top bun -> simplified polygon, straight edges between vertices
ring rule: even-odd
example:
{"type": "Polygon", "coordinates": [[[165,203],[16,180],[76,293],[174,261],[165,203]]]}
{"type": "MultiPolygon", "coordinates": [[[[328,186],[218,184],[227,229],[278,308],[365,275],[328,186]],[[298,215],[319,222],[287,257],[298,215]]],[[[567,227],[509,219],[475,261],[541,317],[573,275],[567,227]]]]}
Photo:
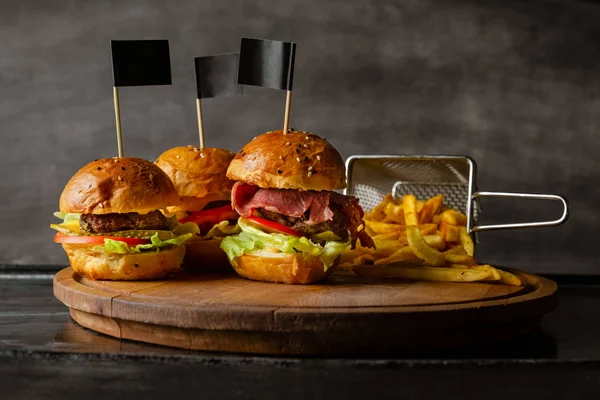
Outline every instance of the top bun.
{"type": "Polygon", "coordinates": [[[195,197],[199,198],[215,194],[230,193],[234,182],[228,179],[225,174],[228,167],[235,154],[229,150],[217,148],[200,148],[189,146],[187,147],[177,147],[166,151],[158,157],[156,163],[171,179],[180,197],[195,197]]]}
{"type": "Polygon", "coordinates": [[[60,211],[68,213],[86,213],[99,214],[135,212],[140,213],[145,213],[160,209],[165,209],[169,206],[178,204],[179,198],[170,179],[163,171],[150,161],[137,158],[119,158],[115,157],[96,160],[81,168],[70,180],[65,187],[60,198],[60,211]]]}
{"type": "Polygon", "coordinates": [[[344,189],[346,185],[345,167],[343,159],[335,148],[325,140],[314,134],[300,131],[291,131],[284,135],[282,130],[268,132],[256,137],[238,152],[228,168],[227,177],[231,179],[244,182],[264,188],[272,188],[306,190],[333,190],[344,189]]]}

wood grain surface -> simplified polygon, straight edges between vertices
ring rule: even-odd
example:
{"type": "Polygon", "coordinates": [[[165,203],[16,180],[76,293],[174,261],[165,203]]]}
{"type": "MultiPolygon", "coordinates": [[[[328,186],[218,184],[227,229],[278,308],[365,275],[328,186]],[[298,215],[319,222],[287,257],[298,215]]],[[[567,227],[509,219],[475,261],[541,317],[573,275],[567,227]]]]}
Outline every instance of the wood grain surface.
{"type": "Polygon", "coordinates": [[[542,315],[554,308],[556,284],[546,279],[516,271],[528,283],[528,287],[516,287],[487,283],[464,284],[371,279],[345,274],[335,275],[322,284],[297,286],[262,283],[242,279],[234,275],[183,275],[164,281],[130,282],[93,281],[81,277],[68,267],[57,274],[54,281],[54,295],[68,307],[74,320],[86,327],[114,337],[190,349],[267,354],[386,354],[479,345],[511,337],[535,329],[542,315]]]}

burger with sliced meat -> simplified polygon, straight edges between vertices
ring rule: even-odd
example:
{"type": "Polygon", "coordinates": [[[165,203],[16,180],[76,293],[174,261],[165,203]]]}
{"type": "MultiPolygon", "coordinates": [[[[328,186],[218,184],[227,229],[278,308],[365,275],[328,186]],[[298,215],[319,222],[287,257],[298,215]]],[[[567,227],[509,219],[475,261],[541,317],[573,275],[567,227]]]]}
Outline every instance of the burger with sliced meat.
{"type": "Polygon", "coordinates": [[[50,225],[58,232],[55,236],[55,242],[61,243],[68,256],[72,268],[78,273],[91,279],[124,280],[157,279],[168,275],[180,269],[185,252],[184,242],[192,236],[188,226],[179,224],[175,218],[167,218],[161,210],[178,203],[179,198],[169,177],[152,162],[136,158],[109,158],[97,160],[84,166],[72,177],[63,190],[59,204],[60,212],[54,213],[63,223],[50,225]]]}
{"type": "Polygon", "coordinates": [[[363,211],[356,198],[343,195],[334,191],[346,188],[345,164],[335,148],[325,140],[312,133],[292,131],[284,135],[282,131],[272,131],[256,137],[237,154],[229,166],[227,173],[228,178],[237,181],[232,190],[232,206],[240,215],[238,223],[242,233],[225,238],[221,245],[236,272],[245,278],[269,282],[293,284],[304,284],[316,282],[329,276],[336,268],[342,251],[348,246],[354,247],[359,240],[363,247],[374,247],[373,241],[364,230],[363,211]]]}
{"type": "Polygon", "coordinates": [[[237,222],[238,214],[231,207],[231,190],[234,183],[226,177],[226,171],[235,154],[228,150],[217,148],[198,148],[189,146],[174,148],[166,151],[157,159],[156,163],[171,179],[180,198],[180,205],[169,207],[168,211],[176,216],[181,223],[187,223],[193,225],[195,229],[192,237],[186,244],[186,255],[184,261],[184,267],[191,270],[216,271],[232,271],[225,253],[219,248],[223,238],[240,232],[237,222]]]}

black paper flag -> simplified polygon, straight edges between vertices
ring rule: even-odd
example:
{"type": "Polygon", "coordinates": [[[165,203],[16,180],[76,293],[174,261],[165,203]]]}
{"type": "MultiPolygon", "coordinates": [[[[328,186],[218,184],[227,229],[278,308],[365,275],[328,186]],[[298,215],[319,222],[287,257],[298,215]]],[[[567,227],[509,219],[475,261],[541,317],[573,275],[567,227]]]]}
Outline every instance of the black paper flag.
{"type": "Polygon", "coordinates": [[[133,86],[171,85],[171,72],[169,46],[168,40],[112,40],[111,45],[114,87],[133,86]]]}
{"type": "Polygon", "coordinates": [[[194,58],[195,66],[197,93],[197,98],[201,99],[205,98],[234,96],[243,93],[243,87],[237,84],[239,57],[239,53],[224,54],[194,58]]]}
{"type": "Polygon", "coordinates": [[[240,84],[258,86],[282,90],[292,90],[296,44],[292,42],[284,42],[259,39],[241,38],[238,83],[240,84]]]}

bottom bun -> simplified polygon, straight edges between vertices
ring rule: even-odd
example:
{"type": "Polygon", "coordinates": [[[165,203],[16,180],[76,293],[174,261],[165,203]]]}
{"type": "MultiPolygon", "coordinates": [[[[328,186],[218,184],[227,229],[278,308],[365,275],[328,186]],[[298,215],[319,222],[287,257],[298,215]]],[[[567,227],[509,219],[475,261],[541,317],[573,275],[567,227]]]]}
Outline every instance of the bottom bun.
{"type": "Polygon", "coordinates": [[[302,256],[302,253],[291,254],[275,253],[264,251],[259,251],[252,254],[245,254],[240,257],[235,258],[236,265],[232,266],[238,274],[244,278],[266,282],[292,284],[307,284],[316,282],[326,278],[333,273],[337,266],[339,261],[339,257],[335,260],[334,264],[325,271],[324,265],[319,258],[312,256],[302,256]]]}
{"type": "Polygon", "coordinates": [[[225,252],[220,247],[223,238],[219,237],[215,237],[210,239],[204,240],[188,241],[186,244],[186,252],[183,264],[184,268],[189,271],[218,272],[233,272],[227,256],[225,252]]]}
{"type": "Polygon", "coordinates": [[[181,267],[185,252],[185,246],[177,246],[171,249],[154,252],[131,254],[118,254],[93,251],[91,246],[63,244],[64,249],[68,255],[71,267],[79,274],[94,280],[145,280],[162,278],[177,271],[181,267]]]}

